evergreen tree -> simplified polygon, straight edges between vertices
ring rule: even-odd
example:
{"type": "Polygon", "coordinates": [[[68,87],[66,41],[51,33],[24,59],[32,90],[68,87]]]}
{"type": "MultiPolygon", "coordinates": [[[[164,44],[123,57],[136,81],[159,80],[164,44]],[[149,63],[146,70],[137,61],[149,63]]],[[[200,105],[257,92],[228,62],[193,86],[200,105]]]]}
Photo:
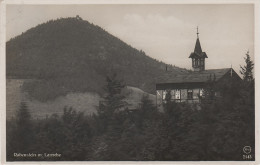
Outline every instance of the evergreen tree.
{"type": "Polygon", "coordinates": [[[143,128],[143,124],[149,120],[155,120],[155,119],[157,116],[156,112],[157,114],[156,108],[153,103],[152,100],[149,99],[149,95],[146,94],[145,96],[144,94],[141,100],[141,103],[138,105],[140,106],[137,112],[137,123],[136,123],[138,127],[138,128],[142,129],[143,128]]]}
{"type": "Polygon", "coordinates": [[[126,97],[125,96],[121,94],[122,90],[125,86],[125,84],[121,81],[117,79],[117,75],[115,74],[111,75],[113,76],[107,76],[107,83],[104,90],[105,90],[106,93],[99,105],[98,112],[99,118],[103,123],[102,122],[101,127],[103,124],[103,130],[104,132],[107,126],[108,126],[108,122],[114,122],[111,120],[115,117],[115,113],[117,113],[121,111],[124,107],[126,104],[126,102],[122,100],[126,97]]]}
{"type": "Polygon", "coordinates": [[[85,157],[87,152],[90,150],[88,150],[89,142],[91,137],[91,133],[88,121],[84,116],[85,115],[81,112],[77,112],[71,108],[67,109],[67,107],[64,108],[64,113],[62,117],[63,128],[64,134],[64,141],[65,139],[63,146],[64,148],[62,152],[64,156],[63,159],[68,160],[86,160],[87,158],[85,157]]]}
{"type": "Polygon", "coordinates": [[[166,103],[170,103],[172,98],[171,91],[172,90],[168,90],[166,94],[165,99],[166,103]]]}
{"type": "Polygon", "coordinates": [[[246,57],[244,58],[246,63],[246,65],[242,67],[241,65],[240,68],[241,68],[240,72],[243,76],[243,79],[246,81],[252,81],[254,79],[253,76],[253,72],[254,64],[249,55],[249,50],[246,54],[246,57]]]}
{"type": "Polygon", "coordinates": [[[107,79],[107,83],[104,90],[105,90],[106,93],[104,97],[102,102],[99,103],[101,103],[101,107],[103,106],[107,107],[106,110],[101,108],[98,112],[100,116],[101,115],[105,113],[111,113],[111,114],[118,111],[119,110],[125,105],[125,102],[121,101],[125,98],[121,93],[122,89],[126,86],[121,81],[117,79],[117,75],[115,74],[111,75],[113,76],[107,76],[106,81],[107,79]]]}
{"type": "MultiPolygon", "coordinates": [[[[116,74],[111,75],[113,76],[107,76],[107,83],[104,89],[106,93],[103,97],[103,100],[101,101],[100,102],[98,110],[98,118],[97,118],[99,125],[99,134],[104,137],[105,141],[102,141],[105,143],[106,149],[102,150],[100,155],[102,155],[101,161],[102,160],[120,160],[120,155],[117,148],[121,146],[116,143],[119,141],[122,131],[123,127],[122,127],[125,117],[124,118],[125,113],[124,108],[126,104],[124,100],[125,96],[122,94],[122,90],[125,86],[125,85],[122,81],[118,79],[116,74]]],[[[101,143],[97,144],[100,145],[101,143]]]]}
{"type": "Polygon", "coordinates": [[[33,143],[33,126],[30,113],[26,103],[22,101],[19,109],[17,112],[16,120],[15,124],[16,123],[15,133],[14,131],[13,136],[15,136],[15,139],[17,143],[16,150],[16,152],[19,152],[24,153],[29,152],[33,143]]]}
{"type": "Polygon", "coordinates": [[[170,108],[172,104],[172,99],[171,101],[172,96],[171,95],[171,91],[169,90],[167,90],[165,97],[165,102],[163,104],[165,114],[166,113],[168,113],[170,109],[171,112],[171,108],[170,108]]]}

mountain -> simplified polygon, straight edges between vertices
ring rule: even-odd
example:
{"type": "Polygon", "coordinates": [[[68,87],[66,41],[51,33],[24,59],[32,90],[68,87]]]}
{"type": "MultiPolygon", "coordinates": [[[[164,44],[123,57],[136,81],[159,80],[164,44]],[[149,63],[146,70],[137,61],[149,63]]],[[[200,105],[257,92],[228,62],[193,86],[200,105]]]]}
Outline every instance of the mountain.
{"type": "MultiPolygon", "coordinates": [[[[44,101],[55,98],[61,95],[65,95],[70,92],[95,92],[102,93],[102,87],[105,83],[105,76],[113,73],[117,73],[118,77],[124,80],[127,85],[139,88],[150,93],[155,93],[155,84],[157,77],[164,73],[166,64],[148,56],[142,50],[138,50],[125,43],[107,32],[100,27],[86,21],[77,16],[72,18],[63,18],[46,22],[35,27],[10,40],[6,44],[6,70],[7,78],[24,79],[30,79],[36,81],[29,81],[24,85],[24,89],[31,96],[39,100],[44,101]]],[[[172,70],[173,74],[178,73],[187,72],[188,71],[168,64],[168,70],[172,70]]]]}

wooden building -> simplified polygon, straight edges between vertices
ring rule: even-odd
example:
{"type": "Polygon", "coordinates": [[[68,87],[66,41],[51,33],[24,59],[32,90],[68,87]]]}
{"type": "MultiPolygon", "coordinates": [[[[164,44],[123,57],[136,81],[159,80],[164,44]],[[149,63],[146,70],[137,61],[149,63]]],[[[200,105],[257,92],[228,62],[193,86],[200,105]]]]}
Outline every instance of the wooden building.
{"type": "Polygon", "coordinates": [[[181,102],[196,103],[200,102],[200,99],[203,98],[203,93],[206,83],[208,83],[210,79],[215,80],[215,82],[221,82],[226,80],[233,79],[242,80],[239,76],[232,68],[228,68],[216,69],[205,70],[205,58],[208,58],[207,54],[202,51],[198,35],[199,34],[197,31],[197,38],[194,51],[189,56],[192,60],[192,65],[193,71],[185,73],[179,74],[173,74],[167,70],[163,76],[159,78],[159,82],[156,85],[156,102],[158,107],[165,101],[166,93],[169,92],[171,93],[171,99],[176,102],[181,102]]]}

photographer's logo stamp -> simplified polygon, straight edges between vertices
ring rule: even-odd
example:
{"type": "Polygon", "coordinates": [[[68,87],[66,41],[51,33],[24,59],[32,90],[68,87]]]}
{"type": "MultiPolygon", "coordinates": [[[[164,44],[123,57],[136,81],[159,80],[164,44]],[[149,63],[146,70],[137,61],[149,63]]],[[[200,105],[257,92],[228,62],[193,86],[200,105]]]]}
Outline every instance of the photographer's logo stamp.
{"type": "Polygon", "coordinates": [[[252,159],[252,155],[250,154],[252,150],[250,146],[244,146],[243,149],[244,154],[243,157],[244,160],[248,160],[252,159]]]}
{"type": "Polygon", "coordinates": [[[246,146],[243,148],[243,152],[246,154],[250,154],[251,152],[251,147],[250,146],[246,146]]]}

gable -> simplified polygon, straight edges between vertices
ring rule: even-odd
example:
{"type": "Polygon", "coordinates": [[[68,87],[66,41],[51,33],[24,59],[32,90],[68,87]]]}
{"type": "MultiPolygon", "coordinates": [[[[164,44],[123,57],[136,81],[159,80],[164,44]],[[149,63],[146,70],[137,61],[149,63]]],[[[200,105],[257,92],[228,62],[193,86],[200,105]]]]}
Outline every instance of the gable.
{"type": "Polygon", "coordinates": [[[242,80],[240,76],[232,69],[232,73],[231,70],[231,68],[226,74],[221,77],[218,81],[219,82],[226,81],[224,80],[230,81],[232,77],[232,79],[238,81],[242,80]]]}

